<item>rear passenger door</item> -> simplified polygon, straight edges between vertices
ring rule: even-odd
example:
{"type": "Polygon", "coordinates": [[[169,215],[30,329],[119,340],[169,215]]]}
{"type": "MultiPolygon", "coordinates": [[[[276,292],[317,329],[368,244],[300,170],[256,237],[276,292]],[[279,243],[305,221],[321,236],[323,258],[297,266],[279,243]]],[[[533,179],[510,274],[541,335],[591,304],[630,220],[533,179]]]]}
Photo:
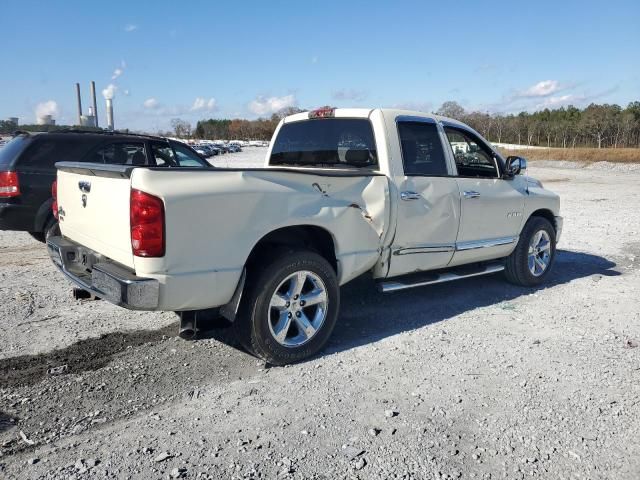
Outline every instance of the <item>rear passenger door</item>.
{"type": "Polygon", "coordinates": [[[401,175],[394,177],[398,190],[396,235],[393,242],[388,276],[400,275],[417,271],[431,270],[447,266],[453,256],[460,218],[460,200],[458,186],[443,148],[443,139],[435,121],[429,118],[398,116],[393,136],[398,138],[403,169],[401,175]]]}

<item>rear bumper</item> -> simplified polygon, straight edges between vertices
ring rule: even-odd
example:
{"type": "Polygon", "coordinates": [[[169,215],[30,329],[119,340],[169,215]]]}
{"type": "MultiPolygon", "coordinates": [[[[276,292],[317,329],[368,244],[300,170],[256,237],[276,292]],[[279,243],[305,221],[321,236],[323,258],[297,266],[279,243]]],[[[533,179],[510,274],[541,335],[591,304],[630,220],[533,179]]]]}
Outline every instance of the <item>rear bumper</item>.
{"type": "Polygon", "coordinates": [[[556,243],[559,242],[563,229],[563,217],[559,216],[555,216],[556,232],[556,243]]]}
{"type": "Polygon", "coordinates": [[[154,310],[158,309],[159,291],[159,282],[155,279],[139,277],[129,270],[82,246],[63,237],[51,237],[47,243],[48,251],[53,262],[70,280],[81,288],[100,298],[122,307],[135,310],[154,310]]]}

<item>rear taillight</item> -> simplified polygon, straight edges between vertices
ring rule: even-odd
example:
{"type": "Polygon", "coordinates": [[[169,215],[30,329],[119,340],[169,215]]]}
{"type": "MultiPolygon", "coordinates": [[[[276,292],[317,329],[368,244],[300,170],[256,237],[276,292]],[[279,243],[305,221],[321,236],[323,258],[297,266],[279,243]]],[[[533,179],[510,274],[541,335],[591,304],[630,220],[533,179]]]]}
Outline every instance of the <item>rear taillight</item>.
{"type": "Polygon", "coordinates": [[[57,190],[57,180],[52,183],[51,192],[53,200],[52,206],[52,210],[54,218],[58,219],[58,211],[57,190]]]}
{"type": "Polygon", "coordinates": [[[20,196],[20,192],[18,176],[17,172],[13,171],[5,171],[0,173],[0,197],[4,198],[20,196]]]}
{"type": "Polygon", "coordinates": [[[165,255],[164,220],[164,205],[161,199],[150,194],[138,190],[132,189],[130,197],[130,224],[132,251],[135,256],[146,257],[161,257],[165,255]]]}

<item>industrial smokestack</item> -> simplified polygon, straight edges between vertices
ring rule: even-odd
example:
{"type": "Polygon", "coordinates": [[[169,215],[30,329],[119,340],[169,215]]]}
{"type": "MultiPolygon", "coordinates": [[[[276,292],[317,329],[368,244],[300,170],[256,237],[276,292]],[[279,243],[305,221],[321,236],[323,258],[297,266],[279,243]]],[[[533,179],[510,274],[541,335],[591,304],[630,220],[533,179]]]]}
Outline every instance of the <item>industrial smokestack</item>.
{"type": "Polygon", "coordinates": [[[82,109],[81,102],[81,98],[80,87],[79,83],[76,83],[77,102],[78,110],[78,120],[77,124],[81,126],[82,109]]]}
{"type": "Polygon", "coordinates": [[[95,127],[98,127],[98,119],[97,106],[96,99],[95,82],[91,81],[90,85],[91,95],[93,106],[93,110],[92,115],[94,116],[95,120],[95,127]]]}
{"type": "Polygon", "coordinates": [[[107,97],[106,101],[107,119],[107,128],[110,130],[114,130],[113,108],[112,99],[107,97]]]}

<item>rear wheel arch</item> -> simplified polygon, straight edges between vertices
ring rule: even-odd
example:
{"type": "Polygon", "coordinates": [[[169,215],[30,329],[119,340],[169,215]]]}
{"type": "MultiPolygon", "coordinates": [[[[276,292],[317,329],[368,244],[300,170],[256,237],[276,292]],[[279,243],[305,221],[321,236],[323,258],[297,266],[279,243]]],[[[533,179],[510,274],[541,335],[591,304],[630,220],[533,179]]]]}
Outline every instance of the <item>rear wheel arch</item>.
{"type": "Polygon", "coordinates": [[[36,213],[34,221],[34,232],[43,232],[45,228],[50,221],[53,217],[52,206],[53,202],[53,198],[50,197],[45,201],[41,204],[36,213]]]}
{"type": "Polygon", "coordinates": [[[245,263],[245,268],[250,271],[272,259],[274,251],[282,251],[283,249],[294,250],[307,250],[315,252],[327,260],[336,272],[338,271],[338,264],[336,256],[336,248],[334,239],[331,233],[322,227],[311,225],[297,225],[284,227],[271,231],[260,239],[253,247],[245,263]]]}

